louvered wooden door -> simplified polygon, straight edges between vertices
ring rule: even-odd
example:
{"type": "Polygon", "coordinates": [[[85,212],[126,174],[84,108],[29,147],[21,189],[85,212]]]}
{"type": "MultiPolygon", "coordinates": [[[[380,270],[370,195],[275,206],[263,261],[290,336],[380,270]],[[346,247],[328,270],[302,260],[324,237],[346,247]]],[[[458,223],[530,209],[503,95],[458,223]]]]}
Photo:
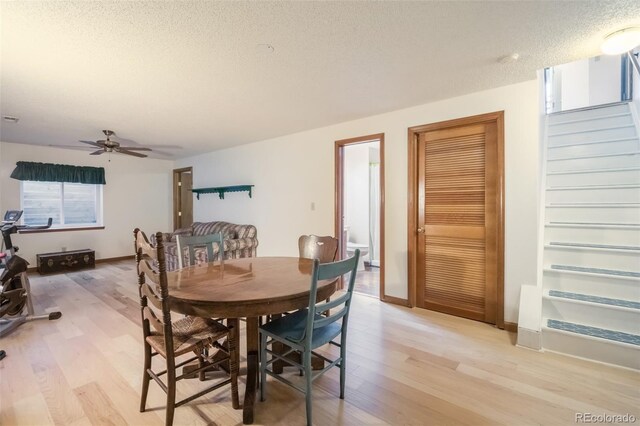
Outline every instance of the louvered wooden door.
{"type": "Polygon", "coordinates": [[[499,237],[500,183],[497,124],[495,120],[449,127],[417,133],[417,168],[418,192],[417,215],[416,298],[417,306],[495,324],[498,320],[499,237]]]}

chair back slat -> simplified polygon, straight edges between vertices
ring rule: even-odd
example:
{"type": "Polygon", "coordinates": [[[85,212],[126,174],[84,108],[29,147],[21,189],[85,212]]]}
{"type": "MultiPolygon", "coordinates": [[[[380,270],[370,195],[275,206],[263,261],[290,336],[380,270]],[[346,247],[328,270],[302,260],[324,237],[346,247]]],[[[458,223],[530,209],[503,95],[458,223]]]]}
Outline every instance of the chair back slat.
{"type": "Polygon", "coordinates": [[[339,320],[345,316],[347,312],[346,306],[343,306],[341,310],[336,313],[332,313],[328,316],[321,316],[313,321],[313,328],[315,329],[323,327],[332,323],[339,320]]]}
{"type": "Polygon", "coordinates": [[[147,259],[142,259],[138,264],[138,273],[143,273],[149,280],[158,285],[160,285],[161,278],[159,273],[155,271],[155,270],[151,265],[147,259]]]}
{"type": "Polygon", "coordinates": [[[186,248],[188,252],[189,262],[190,267],[196,265],[196,248],[201,247],[206,248],[207,254],[207,261],[210,263],[214,262],[215,258],[214,251],[214,244],[218,245],[218,257],[222,263],[223,262],[224,256],[224,243],[223,234],[221,232],[213,234],[191,236],[177,235],[177,244],[178,266],[180,269],[185,267],[184,260],[184,252],[186,248]]]}
{"type": "Polygon", "coordinates": [[[146,236],[143,232],[137,232],[135,239],[136,252],[141,249],[143,255],[145,255],[156,261],[157,261],[157,253],[156,249],[152,246],[146,236]]]}
{"type": "Polygon", "coordinates": [[[335,261],[338,249],[338,241],[336,238],[329,236],[303,235],[299,239],[298,243],[299,247],[299,257],[309,259],[318,259],[320,263],[327,263],[335,261]]]}
{"type": "Polygon", "coordinates": [[[160,321],[155,313],[147,306],[143,308],[142,312],[143,319],[147,320],[157,333],[163,333],[164,329],[164,324],[160,321]]]}
{"type": "Polygon", "coordinates": [[[140,286],[140,290],[142,293],[153,306],[157,309],[161,310],[162,308],[162,303],[161,299],[157,296],[151,287],[148,283],[145,283],[140,286]]]}
{"type": "Polygon", "coordinates": [[[316,304],[316,311],[319,312],[325,312],[329,310],[345,303],[349,297],[348,293],[345,293],[331,301],[318,304],[316,304]]]}

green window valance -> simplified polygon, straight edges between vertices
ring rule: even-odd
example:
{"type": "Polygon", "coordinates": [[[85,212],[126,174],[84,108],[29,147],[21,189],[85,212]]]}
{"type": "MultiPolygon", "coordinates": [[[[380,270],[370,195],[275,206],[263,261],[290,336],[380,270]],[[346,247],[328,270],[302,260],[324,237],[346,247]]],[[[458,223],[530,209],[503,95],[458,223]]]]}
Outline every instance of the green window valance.
{"type": "Polygon", "coordinates": [[[77,166],[47,163],[28,162],[18,161],[16,167],[10,177],[22,181],[66,182],[72,183],[95,184],[106,184],[105,177],[105,169],[102,167],[95,167],[77,166]]]}

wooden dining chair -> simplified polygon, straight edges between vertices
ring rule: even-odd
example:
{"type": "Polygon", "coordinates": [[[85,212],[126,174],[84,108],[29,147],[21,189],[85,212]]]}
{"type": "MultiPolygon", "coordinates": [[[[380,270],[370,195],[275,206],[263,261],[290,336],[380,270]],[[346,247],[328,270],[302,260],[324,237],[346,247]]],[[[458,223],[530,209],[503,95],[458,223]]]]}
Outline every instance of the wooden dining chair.
{"type": "Polygon", "coordinates": [[[177,242],[178,268],[181,269],[188,265],[184,265],[185,255],[185,248],[189,249],[188,250],[189,266],[193,266],[197,264],[197,248],[202,248],[206,249],[207,262],[211,263],[218,257],[222,263],[224,260],[224,242],[222,233],[216,233],[212,234],[197,236],[177,235],[176,238],[177,242]],[[214,243],[218,248],[217,256],[215,253],[214,243]]]}
{"type": "Polygon", "coordinates": [[[299,257],[309,259],[318,259],[322,263],[327,263],[335,261],[337,255],[339,242],[336,238],[329,236],[303,235],[300,236],[298,241],[299,251],[299,257]]]}
{"type": "Polygon", "coordinates": [[[137,228],[134,231],[134,242],[140,300],[144,346],[144,365],[140,409],[141,413],[145,411],[146,402],[150,379],[154,379],[167,395],[166,414],[166,426],[172,426],[175,408],[230,383],[233,408],[239,408],[237,379],[238,375],[238,327],[226,327],[219,322],[209,319],[191,316],[187,316],[176,321],[172,321],[168,283],[174,273],[167,273],[162,233],[157,233],[155,247],[150,244],[145,234],[137,228]],[[177,369],[197,360],[199,368],[188,374],[198,373],[202,381],[206,371],[213,370],[222,362],[229,362],[229,374],[211,386],[176,403],[176,382],[189,376],[185,374],[177,376],[177,369]],[[166,360],[166,369],[162,371],[153,371],[152,366],[152,358],[159,355],[166,360]],[[196,355],[176,364],[177,358],[190,353],[196,355]],[[160,377],[166,374],[166,384],[160,377]],[[227,344],[220,343],[227,338],[227,344]]]}
{"type": "Polygon", "coordinates": [[[266,387],[266,376],[270,375],[280,381],[291,386],[305,394],[307,425],[312,425],[312,382],[334,366],[340,367],[340,398],[344,400],[346,361],[347,327],[360,251],[356,249],[354,256],[345,260],[322,264],[315,258],[312,273],[308,308],[287,315],[263,325],[259,329],[261,340],[260,388],[261,400],[265,401],[266,387]],[[317,294],[318,280],[335,280],[350,273],[346,292],[329,302],[324,301],[317,304],[317,294]],[[301,387],[269,369],[275,361],[283,361],[304,371],[305,387],[301,387]],[[314,351],[325,344],[332,344],[340,347],[340,356],[332,360],[314,351]],[[311,363],[312,355],[325,360],[328,364],[324,369],[313,372],[311,363]],[[267,347],[274,343],[283,343],[291,348],[282,354],[267,347]],[[287,356],[294,352],[300,352],[303,363],[296,363],[287,356]],[[331,315],[325,316],[321,314],[330,309],[336,309],[331,315]],[[340,343],[333,342],[340,335],[340,343]]]}

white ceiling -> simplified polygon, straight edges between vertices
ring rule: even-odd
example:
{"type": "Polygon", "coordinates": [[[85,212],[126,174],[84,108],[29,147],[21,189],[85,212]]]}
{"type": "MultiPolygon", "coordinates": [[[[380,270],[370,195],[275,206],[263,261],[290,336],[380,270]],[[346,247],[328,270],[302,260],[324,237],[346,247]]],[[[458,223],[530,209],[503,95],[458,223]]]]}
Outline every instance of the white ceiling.
{"type": "Polygon", "coordinates": [[[0,141],[16,143],[70,145],[81,139],[102,139],[101,129],[114,129],[117,135],[141,145],[154,146],[177,158],[301,131],[534,78],[536,69],[597,55],[602,36],[616,29],[640,22],[640,1],[630,1],[378,2],[0,2],[2,24],[0,98],[0,114],[20,117],[18,124],[0,122],[0,141]],[[497,58],[517,51],[522,58],[514,64],[499,64],[497,58]],[[258,44],[270,44],[276,49],[271,55],[258,44]]]}

